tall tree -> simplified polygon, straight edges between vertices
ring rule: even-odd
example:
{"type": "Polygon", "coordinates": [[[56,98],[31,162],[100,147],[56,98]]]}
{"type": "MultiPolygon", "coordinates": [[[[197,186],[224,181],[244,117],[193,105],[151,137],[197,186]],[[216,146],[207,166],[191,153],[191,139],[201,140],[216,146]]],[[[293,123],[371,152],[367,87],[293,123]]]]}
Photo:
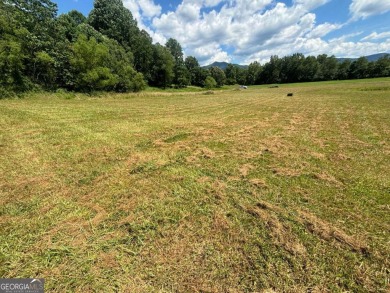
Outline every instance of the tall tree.
{"type": "Polygon", "coordinates": [[[248,74],[248,69],[246,68],[238,68],[237,66],[237,82],[242,85],[245,84],[247,84],[248,74]]]}
{"type": "Polygon", "coordinates": [[[325,54],[323,54],[316,57],[319,64],[319,70],[318,68],[316,79],[319,80],[333,80],[335,77],[337,73],[338,66],[338,62],[335,56],[328,56],[325,54]]]}
{"type": "Polygon", "coordinates": [[[186,58],[184,63],[189,73],[189,75],[190,81],[189,79],[190,84],[191,84],[195,85],[197,77],[197,73],[199,70],[200,66],[198,61],[195,57],[191,56],[186,57],[186,58]]]}
{"type": "Polygon", "coordinates": [[[368,66],[369,62],[368,62],[367,58],[363,57],[359,57],[356,61],[353,61],[350,67],[350,72],[349,77],[355,79],[359,79],[368,77],[368,66]]]}
{"type": "Polygon", "coordinates": [[[95,38],[88,39],[86,35],[80,35],[77,41],[72,45],[73,54],[71,62],[77,76],[75,84],[77,90],[86,91],[102,90],[112,88],[117,82],[116,78],[105,65],[106,60],[108,60],[110,56],[108,47],[103,44],[98,43],[95,38]]]}
{"type": "Polygon", "coordinates": [[[174,77],[174,64],[175,62],[173,57],[169,50],[165,47],[159,44],[154,45],[153,64],[151,75],[151,83],[152,85],[165,88],[171,85],[174,77]]]}
{"type": "Polygon", "coordinates": [[[379,59],[374,63],[374,67],[372,72],[372,76],[375,77],[385,77],[390,76],[390,55],[385,55],[379,59]]]}
{"type": "Polygon", "coordinates": [[[122,45],[126,47],[130,47],[136,36],[139,32],[136,21],[130,11],[123,6],[122,0],[94,0],[94,7],[88,17],[88,23],[98,31],[107,36],[117,41],[122,45]]]}
{"type": "Polygon", "coordinates": [[[351,61],[349,60],[345,60],[338,65],[338,69],[337,73],[336,78],[340,80],[344,80],[348,79],[349,75],[350,67],[351,65],[351,61]]]}
{"type": "Polygon", "coordinates": [[[233,85],[237,83],[237,67],[231,64],[228,64],[224,71],[225,72],[226,80],[226,84],[231,85],[233,85]]]}
{"type": "Polygon", "coordinates": [[[303,60],[302,67],[302,72],[301,81],[313,81],[317,73],[319,66],[316,57],[312,56],[308,56],[303,60]]]}
{"type": "Polygon", "coordinates": [[[261,74],[261,80],[265,83],[277,83],[281,82],[280,74],[281,70],[281,59],[276,55],[272,56],[271,55],[270,61],[264,65],[263,70],[261,74]]]}
{"type": "Polygon", "coordinates": [[[218,87],[219,87],[223,86],[226,82],[226,77],[225,73],[221,68],[217,67],[213,66],[215,67],[211,67],[209,70],[211,77],[213,77],[216,82],[218,87]]]}
{"type": "Polygon", "coordinates": [[[61,14],[57,19],[57,28],[59,32],[59,34],[66,38],[68,41],[72,42],[76,40],[77,38],[77,27],[82,24],[86,22],[86,17],[82,14],[75,10],[73,10],[68,13],[65,14],[61,14]]]}
{"type": "Polygon", "coordinates": [[[3,2],[5,11],[11,15],[18,27],[24,29],[23,37],[18,42],[20,46],[20,55],[24,56],[23,61],[23,76],[27,77],[35,83],[50,87],[54,85],[56,73],[52,69],[55,63],[55,56],[63,49],[58,44],[62,42],[58,38],[56,23],[57,5],[49,0],[8,0],[3,2]]]}
{"type": "Polygon", "coordinates": [[[142,30],[135,38],[131,45],[132,51],[134,58],[134,68],[143,74],[147,80],[151,81],[151,69],[153,65],[153,54],[154,50],[153,48],[152,39],[146,31],[142,30]]]}
{"type": "Polygon", "coordinates": [[[0,54],[0,98],[5,96],[12,95],[12,92],[20,92],[28,89],[28,82],[24,76],[24,64],[25,56],[22,50],[22,41],[28,32],[25,28],[18,28],[17,23],[9,9],[11,7],[5,7],[3,3],[0,3],[0,54]]]}
{"type": "Polygon", "coordinates": [[[190,74],[186,67],[184,63],[183,56],[184,55],[180,44],[177,40],[170,38],[165,45],[173,57],[174,59],[174,76],[173,83],[178,87],[184,87],[190,84],[190,74]]]}
{"type": "Polygon", "coordinates": [[[170,38],[167,42],[165,46],[166,46],[174,58],[175,62],[178,63],[182,63],[183,61],[183,53],[182,48],[179,42],[176,40],[172,38],[170,38]]]}
{"type": "Polygon", "coordinates": [[[252,62],[248,67],[247,73],[246,84],[251,85],[257,84],[258,83],[260,74],[262,70],[262,68],[259,62],[255,61],[256,62],[252,62]]]}

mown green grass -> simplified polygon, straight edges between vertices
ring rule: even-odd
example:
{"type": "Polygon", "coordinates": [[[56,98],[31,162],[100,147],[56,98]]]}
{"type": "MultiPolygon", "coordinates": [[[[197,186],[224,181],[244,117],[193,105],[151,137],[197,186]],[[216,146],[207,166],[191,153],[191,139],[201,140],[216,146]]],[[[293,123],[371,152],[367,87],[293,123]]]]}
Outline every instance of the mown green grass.
{"type": "Polygon", "coordinates": [[[107,95],[96,97],[62,94],[35,95],[24,99],[0,101],[0,274],[2,278],[45,277],[47,292],[261,292],[266,290],[280,292],[385,292],[389,289],[390,173],[390,113],[389,78],[363,81],[282,85],[278,88],[254,87],[239,91],[234,88],[205,95],[201,92],[164,91],[125,95],[107,95]],[[289,92],[294,92],[293,98],[285,96],[289,92]]]}

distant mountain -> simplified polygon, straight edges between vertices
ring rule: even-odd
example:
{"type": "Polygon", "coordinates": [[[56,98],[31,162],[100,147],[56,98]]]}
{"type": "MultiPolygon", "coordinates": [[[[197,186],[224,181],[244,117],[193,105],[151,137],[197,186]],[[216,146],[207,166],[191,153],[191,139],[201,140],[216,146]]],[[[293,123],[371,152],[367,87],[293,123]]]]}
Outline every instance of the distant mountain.
{"type": "MultiPolygon", "coordinates": [[[[209,65],[203,66],[203,68],[207,69],[213,67],[218,67],[222,69],[223,70],[225,70],[228,65],[232,63],[222,62],[215,62],[209,65]]],[[[233,64],[231,65],[241,68],[246,68],[249,66],[245,65],[233,64]]]]}
{"type": "MultiPolygon", "coordinates": [[[[380,53],[371,55],[366,56],[362,56],[365,57],[369,62],[373,62],[376,61],[381,58],[387,55],[388,56],[390,56],[390,54],[388,53],[380,53]]],[[[351,61],[355,61],[359,58],[337,58],[338,61],[341,62],[348,60],[351,61]]]]}

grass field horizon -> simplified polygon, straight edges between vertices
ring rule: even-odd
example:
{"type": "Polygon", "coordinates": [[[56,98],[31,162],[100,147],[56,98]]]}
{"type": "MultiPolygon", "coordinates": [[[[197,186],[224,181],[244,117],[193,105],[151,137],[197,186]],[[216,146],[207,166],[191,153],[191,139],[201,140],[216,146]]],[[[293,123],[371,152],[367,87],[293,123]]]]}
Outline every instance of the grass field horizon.
{"type": "Polygon", "coordinates": [[[0,278],[44,277],[47,292],[388,292],[390,279],[390,78],[280,85],[276,89],[257,85],[241,91],[234,87],[207,93],[195,89],[191,92],[170,90],[160,92],[152,89],[136,94],[105,94],[98,97],[70,93],[34,94],[24,99],[0,99],[0,278]]]}

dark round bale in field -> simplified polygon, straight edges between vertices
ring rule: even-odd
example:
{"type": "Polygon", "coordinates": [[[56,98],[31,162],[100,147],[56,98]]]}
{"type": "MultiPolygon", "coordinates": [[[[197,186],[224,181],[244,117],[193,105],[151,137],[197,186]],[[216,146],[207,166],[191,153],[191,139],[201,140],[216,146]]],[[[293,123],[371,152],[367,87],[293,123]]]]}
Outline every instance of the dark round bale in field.
{"type": "Polygon", "coordinates": [[[292,97],[293,95],[293,93],[288,93],[287,95],[288,97],[292,97]]]}

